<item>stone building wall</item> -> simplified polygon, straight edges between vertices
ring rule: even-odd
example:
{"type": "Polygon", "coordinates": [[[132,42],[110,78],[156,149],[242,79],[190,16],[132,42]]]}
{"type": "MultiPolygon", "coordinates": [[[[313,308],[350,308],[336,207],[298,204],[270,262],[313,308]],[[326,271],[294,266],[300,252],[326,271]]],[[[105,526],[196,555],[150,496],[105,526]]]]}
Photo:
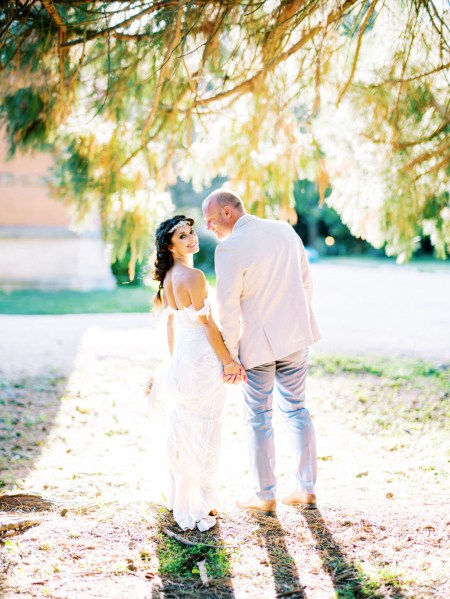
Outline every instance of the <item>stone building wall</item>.
{"type": "Polygon", "coordinates": [[[51,157],[42,153],[19,155],[7,161],[7,146],[0,131],[0,288],[5,290],[32,288],[45,290],[66,289],[85,290],[114,288],[115,280],[111,273],[109,255],[106,247],[102,240],[98,220],[92,217],[81,227],[73,227],[69,206],[51,197],[46,179],[51,165],[51,157]]]}

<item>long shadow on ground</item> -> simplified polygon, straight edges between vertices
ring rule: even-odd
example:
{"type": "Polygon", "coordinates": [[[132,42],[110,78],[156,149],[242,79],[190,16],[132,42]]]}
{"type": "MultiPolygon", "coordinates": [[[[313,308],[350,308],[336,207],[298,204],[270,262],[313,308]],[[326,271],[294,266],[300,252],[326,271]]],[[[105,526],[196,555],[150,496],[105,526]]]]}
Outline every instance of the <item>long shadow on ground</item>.
{"type": "Polygon", "coordinates": [[[297,567],[294,560],[290,554],[286,545],[285,534],[276,516],[269,517],[252,513],[248,514],[258,527],[256,533],[259,538],[266,549],[268,556],[269,564],[271,568],[277,597],[287,596],[294,599],[302,599],[306,596],[303,591],[303,587],[299,578],[297,567]]]}
{"type": "MultiPolygon", "coordinates": [[[[353,561],[345,556],[326,524],[319,510],[306,510],[301,513],[308,526],[315,541],[325,571],[329,574],[335,589],[336,597],[362,599],[381,599],[387,595],[377,592],[373,581],[368,580],[353,561]]],[[[405,597],[399,588],[392,586],[388,596],[398,599],[405,597]]]]}
{"type": "MultiPolygon", "coordinates": [[[[65,377],[55,376],[24,377],[19,379],[10,380],[0,375],[0,496],[20,488],[25,493],[31,493],[33,489],[23,489],[23,480],[33,468],[40,455],[55,421],[58,412],[66,381],[65,377]]],[[[0,521],[9,525],[15,518],[11,510],[18,512],[40,510],[42,506],[30,496],[31,500],[26,507],[20,499],[17,508],[5,499],[0,503],[0,521]]],[[[7,553],[0,553],[0,595],[2,595],[9,565],[7,553]]],[[[19,534],[19,524],[17,530],[5,532],[5,534],[19,534]]]]}
{"type": "Polygon", "coordinates": [[[61,397],[64,393],[66,378],[59,376],[52,376],[26,377],[14,380],[9,380],[0,375],[0,492],[20,486],[22,478],[26,476],[40,456],[41,451],[52,428],[59,409],[61,397]]]}

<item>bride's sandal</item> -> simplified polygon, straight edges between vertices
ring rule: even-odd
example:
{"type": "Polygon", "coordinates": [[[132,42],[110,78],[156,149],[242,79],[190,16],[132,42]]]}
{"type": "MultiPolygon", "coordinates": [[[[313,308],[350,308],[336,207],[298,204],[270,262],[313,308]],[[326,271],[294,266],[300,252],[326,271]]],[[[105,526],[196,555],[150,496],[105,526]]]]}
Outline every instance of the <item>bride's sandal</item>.
{"type": "Polygon", "coordinates": [[[208,515],[210,516],[214,516],[214,517],[218,515],[218,510],[216,509],[212,509],[209,513],[208,515]]]}

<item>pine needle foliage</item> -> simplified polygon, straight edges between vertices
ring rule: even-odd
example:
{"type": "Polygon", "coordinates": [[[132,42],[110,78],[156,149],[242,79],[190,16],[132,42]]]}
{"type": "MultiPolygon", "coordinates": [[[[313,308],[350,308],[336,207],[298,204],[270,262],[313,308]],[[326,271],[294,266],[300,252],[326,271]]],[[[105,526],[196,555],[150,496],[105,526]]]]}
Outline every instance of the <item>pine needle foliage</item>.
{"type": "Polygon", "coordinates": [[[407,260],[425,235],[430,237],[440,258],[448,255],[450,239],[449,177],[450,173],[449,8],[437,0],[225,0],[143,0],[125,1],[9,0],[0,8],[0,113],[12,155],[18,150],[47,149],[54,153],[53,187],[56,194],[72,200],[80,217],[94,206],[100,211],[105,238],[113,242],[116,256],[120,258],[131,248],[131,267],[145,253],[154,223],[172,208],[166,189],[179,176],[192,179],[197,187],[208,184],[216,175],[227,176],[234,188],[242,193],[250,211],[260,215],[295,221],[293,182],[307,178],[316,181],[322,199],[335,208],[354,234],[407,260]],[[325,190],[331,186],[332,193],[325,199],[325,190]]]}

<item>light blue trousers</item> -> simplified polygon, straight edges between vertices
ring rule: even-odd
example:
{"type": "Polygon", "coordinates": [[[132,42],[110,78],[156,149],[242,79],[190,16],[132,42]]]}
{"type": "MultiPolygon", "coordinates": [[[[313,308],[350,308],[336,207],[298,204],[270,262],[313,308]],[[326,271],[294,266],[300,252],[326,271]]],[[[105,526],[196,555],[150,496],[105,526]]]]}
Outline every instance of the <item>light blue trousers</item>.
{"type": "Polygon", "coordinates": [[[308,350],[306,349],[290,355],[283,359],[247,370],[248,384],[243,383],[246,422],[249,436],[250,462],[254,478],[256,496],[261,499],[275,499],[276,492],[274,433],[272,423],[272,410],[274,386],[279,407],[287,425],[291,440],[296,468],[295,473],[298,490],[310,494],[314,493],[317,474],[317,465],[315,433],[311,417],[305,406],[305,383],[307,370],[308,350]]]}

